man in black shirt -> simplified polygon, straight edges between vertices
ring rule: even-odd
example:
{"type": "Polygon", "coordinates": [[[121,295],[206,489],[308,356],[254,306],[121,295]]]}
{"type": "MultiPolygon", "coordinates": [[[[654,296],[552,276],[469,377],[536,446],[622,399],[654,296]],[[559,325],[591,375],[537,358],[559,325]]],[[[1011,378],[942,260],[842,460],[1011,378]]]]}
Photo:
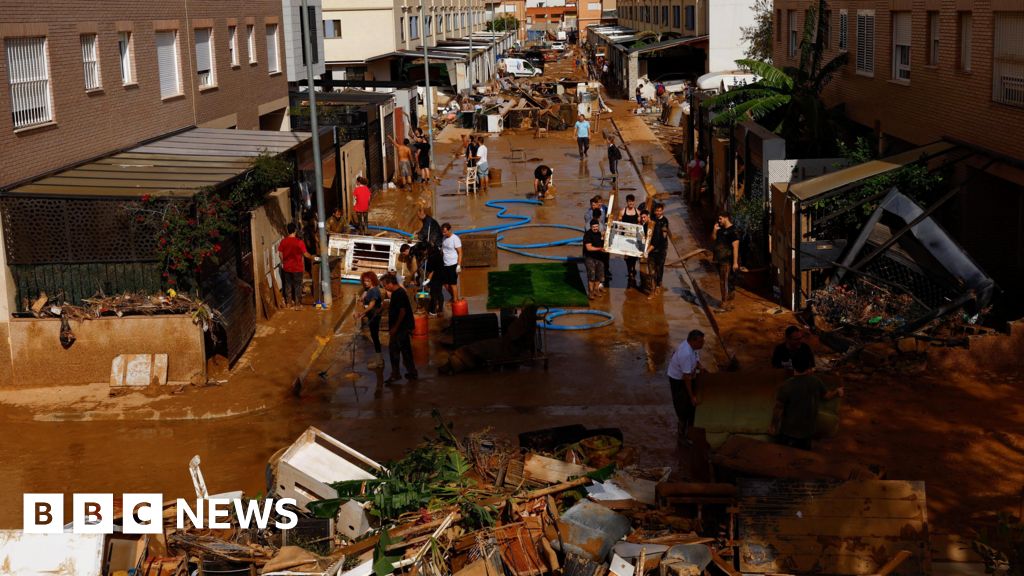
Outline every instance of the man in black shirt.
{"type": "Polygon", "coordinates": [[[830,390],[821,380],[812,374],[806,358],[796,357],[793,363],[794,375],[788,379],[778,391],[770,429],[770,433],[776,436],[779,442],[785,445],[806,450],[811,450],[811,442],[817,431],[817,421],[821,403],[832,398],[844,396],[844,390],[842,386],[830,390]]]}
{"type": "Polygon", "coordinates": [[[713,248],[713,257],[718,268],[721,294],[721,307],[718,311],[725,311],[726,300],[732,300],[734,296],[730,280],[731,274],[739,270],[739,235],[731,220],[731,214],[724,210],[719,216],[712,232],[713,248]]]}
{"type": "Polygon", "coordinates": [[[537,199],[542,200],[545,198],[551,183],[553,172],[551,168],[542,164],[535,169],[534,176],[534,191],[537,199]]]}
{"type": "Polygon", "coordinates": [[[613,182],[617,182],[617,167],[618,161],[622,158],[622,154],[620,150],[614,142],[614,138],[609,133],[606,137],[608,144],[607,154],[609,165],[609,170],[613,182]]]}
{"type": "Polygon", "coordinates": [[[417,134],[414,146],[416,154],[418,172],[422,181],[429,182],[431,176],[430,153],[430,145],[428,140],[423,133],[422,129],[417,128],[417,134]]]}
{"type": "Polygon", "coordinates": [[[656,202],[653,206],[653,215],[650,222],[650,239],[647,250],[648,265],[653,276],[654,286],[649,298],[661,293],[664,270],[670,235],[669,223],[664,214],[664,205],[656,202]]]}
{"type": "Polygon", "coordinates": [[[798,327],[790,325],[785,331],[785,341],[776,346],[772,356],[771,363],[774,368],[784,368],[790,370],[794,369],[795,361],[799,356],[812,370],[815,366],[814,355],[812,350],[808,344],[804,342],[805,332],[798,327]]]}
{"type": "Polygon", "coordinates": [[[433,246],[440,246],[442,239],[441,228],[437,221],[430,216],[425,207],[420,207],[417,214],[421,222],[421,228],[417,233],[417,240],[421,242],[425,242],[433,246]]]}
{"type": "Polygon", "coordinates": [[[418,380],[417,370],[414,364],[411,345],[411,334],[414,328],[413,308],[410,300],[404,289],[398,284],[397,279],[393,274],[389,273],[382,278],[382,285],[389,295],[390,299],[388,310],[389,341],[388,348],[391,366],[391,375],[384,381],[389,384],[401,380],[400,359],[404,362],[407,371],[405,377],[409,380],[418,380]]]}
{"type": "Polygon", "coordinates": [[[588,299],[593,300],[602,295],[601,284],[605,279],[605,260],[604,243],[598,220],[592,219],[588,230],[584,233],[582,241],[584,261],[588,279],[588,299]]]}

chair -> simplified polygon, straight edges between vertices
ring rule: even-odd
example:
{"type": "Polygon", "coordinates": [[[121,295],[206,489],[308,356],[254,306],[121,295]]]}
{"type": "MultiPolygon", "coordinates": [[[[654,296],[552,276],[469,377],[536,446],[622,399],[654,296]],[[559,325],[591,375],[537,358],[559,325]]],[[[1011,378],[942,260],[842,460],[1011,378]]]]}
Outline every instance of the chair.
{"type": "Polygon", "coordinates": [[[477,167],[473,166],[474,167],[466,167],[464,175],[458,178],[457,194],[462,194],[463,187],[465,187],[465,194],[469,194],[472,189],[473,195],[477,193],[478,184],[477,167]]]}
{"type": "Polygon", "coordinates": [[[524,162],[526,161],[525,149],[523,148],[510,147],[510,154],[509,158],[511,162],[512,161],[520,160],[524,162]]]}

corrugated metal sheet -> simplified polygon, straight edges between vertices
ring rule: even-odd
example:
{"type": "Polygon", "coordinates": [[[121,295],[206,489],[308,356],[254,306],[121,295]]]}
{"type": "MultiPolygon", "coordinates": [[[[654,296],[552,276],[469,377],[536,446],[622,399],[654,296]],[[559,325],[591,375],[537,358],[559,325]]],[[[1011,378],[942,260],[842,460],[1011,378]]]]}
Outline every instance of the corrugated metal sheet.
{"type": "Polygon", "coordinates": [[[97,197],[137,197],[143,195],[177,197],[190,197],[200,188],[216,185],[239,175],[248,169],[253,158],[264,152],[278,154],[292,150],[310,138],[310,133],[195,128],[75,167],[6,191],[5,195],[97,197]]]}

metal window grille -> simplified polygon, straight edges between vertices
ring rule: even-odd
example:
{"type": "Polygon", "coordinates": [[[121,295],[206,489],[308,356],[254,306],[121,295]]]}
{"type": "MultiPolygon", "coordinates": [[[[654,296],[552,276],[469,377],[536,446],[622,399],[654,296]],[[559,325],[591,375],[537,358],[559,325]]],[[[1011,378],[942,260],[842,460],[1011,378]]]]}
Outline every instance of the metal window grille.
{"type": "Polygon", "coordinates": [[[910,57],[911,49],[911,12],[893,12],[892,17],[893,58],[892,65],[892,76],[893,80],[910,81],[911,63],[910,57]]]}
{"type": "Polygon", "coordinates": [[[196,59],[196,67],[198,78],[199,87],[209,86],[213,85],[215,81],[213,70],[213,59],[211,47],[212,41],[212,32],[210,28],[195,29],[196,59]]]}
{"type": "Polygon", "coordinates": [[[180,71],[179,66],[176,31],[157,31],[156,36],[157,54],[159,73],[161,97],[165,98],[175,96],[181,93],[180,71]]]}
{"type": "Polygon", "coordinates": [[[131,32],[119,32],[118,46],[121,71],[121,79],[123,84],[130,84],[133,80],[133,73],[131,59],[131,32]]]}
{"type": "Polygon", "coordinates": [[[247,31],[247,44],[248,60],[250,64],[258,63],[258,58],[256,48],[255,28],[254,25],[247,25],[246,29],[247,31]]]}
{"type": "Polygon", "coordinates": [[[1024,107],[1024,13],[994,13],[993,77],[993,100],[1000,103],[1024,107]]]}
{"type": "Polygon", "coordinates": [[[86,90],[94,90],[101,87],[101,80],[97,55],[97,34],[85,34],[80,37],[82,55],[84,71],[84,80],[86,90]]]}
{"type": "Polygon", "coordinates": [[[280,71],[280,64],[278,56],[278,40],[277,36],[278,28],[276,24],[271,24],[266,26],[267,55],[268,63],[268,73],[273,74],[280,71]]]}
{"type": "Polygon", "coordinates": [[[230,65],[235,66],[239,65],[237,46],[237,26],[229,26],[229,38],[228,47],[230,59],[230,65]]]}
{"type": "Polygon", "coordinates": [[[839,49],[844,51],[848,49],[848,14],[847,10],[841,10],[839,17],[839,49]]]}
{"type": "Polygon", "coordinates": [[[28,37],[24,38],[5,38],[5,43],[12,104],[12,112],[14,128],[20,128],[44,123],[52,121],[52,99],[50,91],[45,37],[28,37]]]}
{"type": "Polygon", "coordinates": [[[875,27],[875,17],[873,11],[858,11],[857,18],[857,45],[856,68],[858,72],[873,75],[874,71],[875,27]]]}

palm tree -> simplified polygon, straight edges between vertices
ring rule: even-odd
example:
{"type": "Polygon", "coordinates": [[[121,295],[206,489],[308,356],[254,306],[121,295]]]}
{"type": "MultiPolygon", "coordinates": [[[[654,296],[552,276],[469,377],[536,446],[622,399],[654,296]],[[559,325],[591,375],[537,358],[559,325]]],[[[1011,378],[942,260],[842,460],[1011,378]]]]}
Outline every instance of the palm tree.
{"type": "Polygon", "coordinates": [[[707,104],[720,112],[712,122],[717,125],[732,125],[748,116],[785,138],[792,152],[803,157],[820,157],[830,153],[835,149],[838,124],[834,114],[826,108],[821,94],[836,72],[848,62],[848,53],[844,52],[824,63],[824,42],[828,29],[825,0],[819,0],[817,9],[810,9],[804,26],[798,67],[776,67],[769,63],[755,60],[737,60],[737,64],[761,78],[756,82],[730,90],[708,100],[707,104]]]}

